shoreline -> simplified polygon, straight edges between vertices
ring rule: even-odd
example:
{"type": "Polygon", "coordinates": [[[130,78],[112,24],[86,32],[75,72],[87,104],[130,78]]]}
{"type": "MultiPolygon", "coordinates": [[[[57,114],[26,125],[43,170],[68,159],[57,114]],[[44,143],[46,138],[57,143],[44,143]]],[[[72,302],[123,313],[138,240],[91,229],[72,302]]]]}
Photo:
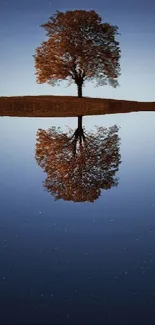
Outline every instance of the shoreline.
{"type": "Polygon", "coordinates": [[[0,97],[0,116],[33,117],[75,117],[81,115],[100,115],[111,114],[126,113],[142,111],[155,111],[155,102],[143,102],[123,100],[105,98],[94,98],[86,97],[80,98],[73,96],[64,96],[42,95],[36,96],[22,96],[0,97]]]}

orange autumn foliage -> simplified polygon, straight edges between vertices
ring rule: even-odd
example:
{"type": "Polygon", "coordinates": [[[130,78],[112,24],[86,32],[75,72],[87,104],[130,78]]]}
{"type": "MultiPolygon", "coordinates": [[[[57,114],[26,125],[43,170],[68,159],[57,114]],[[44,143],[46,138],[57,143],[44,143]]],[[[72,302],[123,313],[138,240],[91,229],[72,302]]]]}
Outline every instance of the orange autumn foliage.
{"type": "Polygon", "coordinates": [[[101,194],[101,189],[105,190],[118,185],[118,180],[115,175],[119,168],[120,161],[119,145],[118,128],[116,125],[107,129],[103,127],[96,127],[97,131],[96,133],[90,132],[85,135],[84,141],[78,141],[76,148],[76,154],[74,154],[74,136],[71,135],[72,132],[64,133],[59,129],[53,128],[47,130],[39,129],[37,133],[37,137],[35,157],[38,164],[47,175],[47,177],[44,183],[44,188],[53,195],[56,200],[60,199],[77,202],[94,202],[101,194]]]}
{"type": "Polygon", "coordinates": [[[120,58],[120,51],[119,42],[115,40],[118,33],[118,27],[105,22],[103,23],[101,18],[95,11],[77,10],[62,12],[57,11],[56,14],[50,17],[47,23],[41,25],[45,30],[48,39],[41,44],[41,46],[36,49],[34,57],[36,73],[36,78],[38,83],[47,83],[54,85],[62,80],[68,80],[69,84],[75,82],[78,88],[78,96],[82,98],[82,87],[85,81],[91,81],[96,80],[98,85],[103,85],[109,83],[115,88],[118,84],[117,78],[120,76],[120,66],[119,62],[120,58]]]}

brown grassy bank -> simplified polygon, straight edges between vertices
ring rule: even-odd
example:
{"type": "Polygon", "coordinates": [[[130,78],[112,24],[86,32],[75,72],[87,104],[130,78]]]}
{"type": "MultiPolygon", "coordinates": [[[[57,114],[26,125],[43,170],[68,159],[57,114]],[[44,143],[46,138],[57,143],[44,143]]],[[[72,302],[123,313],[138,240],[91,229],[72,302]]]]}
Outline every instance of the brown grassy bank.
{"type": "Polygon", "coordinates": [[[19,96],[17,97],[0,97],[0,116],[8,116],[31,117],[72,117],[80,115],[101,115],[108,114],[125,113],[141,111],[155,111],[155,102],[142,102],[119,100],[110,99],[94,98],[79,98],[72,96],[19,96]]]}

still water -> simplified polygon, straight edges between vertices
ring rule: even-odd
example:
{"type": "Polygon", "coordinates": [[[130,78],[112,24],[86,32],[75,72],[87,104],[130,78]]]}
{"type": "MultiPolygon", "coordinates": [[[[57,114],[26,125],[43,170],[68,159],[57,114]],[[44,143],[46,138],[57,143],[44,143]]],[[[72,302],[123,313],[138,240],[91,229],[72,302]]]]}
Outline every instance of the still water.
{"type": "Polygon", "coordinates": [[[95,125],[109,127],[115,125],[119,126],[120,148],[121,161],[116,176],[118,180],[117,186],[101,190],[101,195],[93,202],[75,202],[61,199],[57,200],[47,191],[43,185],[47,176],[43,169],[38,165],[35,158],[36,142],[36,136],[38,129],[46,130],[52,126],[59,126],[64,130],[67,125],[75,129],[77,122],[77,118],[12,118],[6,117],[0,118],[0,324],[112,324],[154,324],[155,320],[154,308],[155,304],[155,117],[154,113],[137,113],[84,117],[83,123],[87,131],[93,129],[95,125]]]}

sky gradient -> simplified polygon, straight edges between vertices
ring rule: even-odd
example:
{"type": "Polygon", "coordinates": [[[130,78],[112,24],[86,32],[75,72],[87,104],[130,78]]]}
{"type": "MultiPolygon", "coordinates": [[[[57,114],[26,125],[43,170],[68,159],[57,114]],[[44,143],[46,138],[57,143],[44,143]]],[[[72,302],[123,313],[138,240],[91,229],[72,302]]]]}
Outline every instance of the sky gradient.
{"type": "Polygon", "coordinates": [[[71,0],[62,1],[62,0],[53,1],[45,0],[0,0],[0,78],[0,96],[44,95],[77,95],[76,86],[66,87],[68,83],[62,82],[58,87],[52,87],[47,84],[38,85],[35,78],[34,61],[33,56],[36,47],[40,46],[41,42],[45,40],[45,31],[39,26],[47,21],[50,16],[54,14],[56,10],[62,11],[78,9],[94,10],[101,16],[103,20],[115,25],[118,25],[121,36],[119,36],[120,45],[122,53],[121,62],[122,75],[119,79],[120,86],[114,90],[111,86],[96,87],[91,83],[86,83],[83,91],[83,95],[89,97],[100,97],[144,101],[155,101],[154,90],[155,60],[155,4],[154,0],[149,0],[144,2],[139,0],[135,1],[129,1],[111,0],[105,1],[79,0],[77,4],[71,0]]]}

